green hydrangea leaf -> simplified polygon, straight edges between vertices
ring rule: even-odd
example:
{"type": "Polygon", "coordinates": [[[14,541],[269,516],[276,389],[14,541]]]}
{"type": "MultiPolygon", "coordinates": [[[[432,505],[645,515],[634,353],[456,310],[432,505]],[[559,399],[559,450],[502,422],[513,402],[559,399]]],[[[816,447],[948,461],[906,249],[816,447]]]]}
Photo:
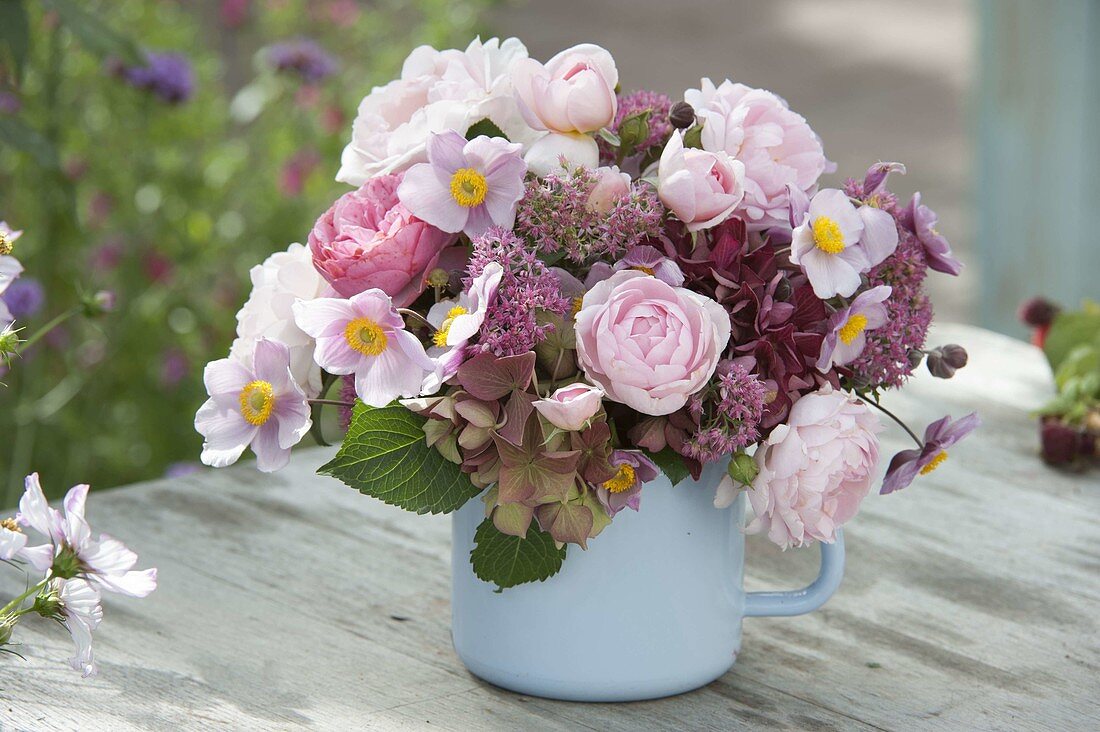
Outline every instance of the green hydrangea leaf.
{"type": "Polygon", "coordinates": [[[502,589],[529,582],[544,581],[559,571],[566,554],[565,546],[558,548],[549,534],[540,530],[535,522],[531,523],[524,538],[503,534],[494,525],[492,519],[487,519],[479,525],[475,535],[475,546],[471,553],[471,562],[475,575],[484,581],[493,583],[502,589]]]}
{"type": "Polygon", "coordinates": [[[451,513],[481,492],[457,466],[427,444],[424,429],[426,419],[397,404],[374,409],[357,400],[346,437],[337,455],[317,472],[334,477],[360,492],[416,513],[451,513]]]}
{"type": "Polygon", "coordinates": [[[670,448],[667,447],[656,453],[650,453],[650,456],[660,469],[665,476],[668,477],[672,485],[675,486],[689,476],[689,472],[680,455],[670,448]]]}

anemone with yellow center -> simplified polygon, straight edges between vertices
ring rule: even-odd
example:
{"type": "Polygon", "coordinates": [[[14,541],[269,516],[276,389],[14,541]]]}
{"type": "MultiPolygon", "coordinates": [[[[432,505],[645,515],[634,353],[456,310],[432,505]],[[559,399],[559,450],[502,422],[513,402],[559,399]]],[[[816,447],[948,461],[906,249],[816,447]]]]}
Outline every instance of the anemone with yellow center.
{"type": "Polygon", "coordinates": [[[7,255],[11,254],[14,248],[14,238],[10,236],[4,231],[0,231],[0,255],[7,255]]]}
{"type": "Polygon", "coordinates": [[[460,305],[457,305],[449,309],[444,320],[437,329],[432,338],[435,346],[442,348],[447,346],[447,341],[450,330],[456,318],[460,316],[468,313],[468,309],[460,305]]]}
{"type": "Polygon", "coordinates": [[[466,167],[456,170],[453,174],[450,181],[450,192],[453,199],[461,206],[467,208],[473,208],[482,204],[488,192],[488,184],[484,175],[475,169],[466,167]]]}
{"type": "Polygon", "coordinates": [[[244,386],[239,395],[240,411],[245,420],[253,426],[262,426],[270,419],[275,405],[272,383],[262,380],[254,380],[244,386]]]}
{"type": "Polygon", "coordinates": [[[842,327],[838,330],[838,335],[841,341],[846,345],[851,345],[866,328],[869,320],[865,314],[857,313],[850,316],[842,327]]]}
{"type": "Polygon", "coordinates": [[[932,472],[942,464],[947,459],[948,455],[946,451],[940,450],[932,459],[932,460],[919,470],[921,475],[926,475],[932,472]]]}
{"type": "Polygon", "coordinates": [[[620,493],[628,490],[634,486],[636,482],[636,473],[634,468],[631,464],[624,463],[618,467],[618,471],[613,477],[602,484],[605,489],[612,493],[620,493]]]}
{"type": "Polygon", "coordinates": [[[381,326],[370,318],[360,317],[349,321],[345,329],[345,340],[352,349],[366,356],[378,356],[386,350],[388,343],[388,338],[381,326]]]}
{"type": "Polygon", "coordinates": [[[846,247],[843,233],[839,225],[834,219],[827,216],[819,216],[812,223],[812,232],[814,244],[818,249],[828,254],[837,255],[844,251],[846,247]]]}
{"type": "Polygon", "coordinates": [[[22,529],[15,519],[10,517],[0,519],[0,528],[6,529],[13,532],[22,533],[22,529]]]}

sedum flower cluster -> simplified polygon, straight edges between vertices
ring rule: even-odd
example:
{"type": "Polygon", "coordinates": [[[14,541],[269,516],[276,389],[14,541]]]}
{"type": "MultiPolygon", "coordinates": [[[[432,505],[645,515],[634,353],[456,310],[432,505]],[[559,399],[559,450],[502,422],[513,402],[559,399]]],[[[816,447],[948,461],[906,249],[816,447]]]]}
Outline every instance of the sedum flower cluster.
{"type": "MultiPolygon", "coordinates": [[[[196,415],[207,464],[229,465],[251,446],[261,470],[277,469],[307,432],[318,433],[316,409],[335,402],[356,434],[369,409],[405,409],[417,416],[427,445],[482,492],[488,518],[501,533],[523,539],[535,531],[584,548],[622,509],[643,510],[647,486],[661,474],[699,476],[706,463],[730,462],[715,500],[721,506],[748,488],[759,529],[783,547],[834,540],[837,528],[856,513],[879,468],[879,392],[901,386],[926,355],[933,374],[950,377],[943,349],[924,350],[931,309],[923,287],[929,269],[956,275],[961,267],[918,194],[907,207],[885,185],[901,164],[875,163],[863,179],[832,188],[824,177],[835,169],[807,120],[770,91],[706,79],[675,101],[647,90],[620,96],[616,63],[607,49],[584,43],[539,63],[517,39],[493,39],[458,50],[414,49],[396,81],[374,89],[361,103],[337,178],[354,187],[319,218],[307,241],[271,258],[253,277],[256,290],[238,317],[242,329],[232,354],[207,366],[208,401],[196,415]]],[[[933,425],[915,449],[892,458],[884,492],[896,491],[943,462],[948,448],[978,424],[975,416],[933,425]]]]}

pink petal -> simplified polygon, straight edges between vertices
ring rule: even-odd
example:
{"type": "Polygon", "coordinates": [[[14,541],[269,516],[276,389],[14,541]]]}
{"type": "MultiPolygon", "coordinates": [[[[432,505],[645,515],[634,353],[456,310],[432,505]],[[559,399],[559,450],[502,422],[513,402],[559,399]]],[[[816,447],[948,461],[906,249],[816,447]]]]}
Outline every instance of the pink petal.
{"type": "Polygon", "coordinates": [[[222,394],[238,394],[246,384],[253,380],[253,374],[240,362],[234,359],[227,358],[213,361],[207,364],[204,370],[204,382],[208,394],[212,396],[222,394]]]}
{"type": "Polygon", "coordinates": [[[346,326],[347,322],[355,318],[358,314],[347,300],[335,298],[319,298],[311,301],[299,301],[294,304],[293,309],[295,322],[299,328],[314,338],[320,338],[342,333],[346,326]]]}
{"type": "Polygon", "coordinates": [[[257,468],[262,472],[274,472],[286,466],[289,461],[291,450],[280,445],[279,434],[279,426],[277,422],[269,422],[259,429],[251,444],[252,449],[257,459],[257,468]]]}
{"type": "Polygon", "coordinates": [[[446,171],[428,164],[420,164],[407,171],[398,191],[401,202],[415,216],[445,232],[456,233],[463,230],[469,210],[460,205],[451,194],[450,183],[454,171],[446,171]]]}

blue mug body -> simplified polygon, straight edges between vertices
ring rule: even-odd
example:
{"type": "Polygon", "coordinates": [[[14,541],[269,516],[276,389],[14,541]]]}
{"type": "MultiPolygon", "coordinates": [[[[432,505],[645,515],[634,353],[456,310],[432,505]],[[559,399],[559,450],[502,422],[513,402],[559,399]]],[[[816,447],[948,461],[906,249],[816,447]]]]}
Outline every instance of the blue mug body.
{"type": "Polygon", "coordinates": [[[750,615],[797,615],[822,605],[839,583],[843,562],[842,540],[823,546],[823,574],[813,586],[796,592],[747,593],[743,590],[745,498],[743,494],[727,509],[713,507],[715,489],[726,465],[713,464],[706,467],[699,481],[688,479],[675,486],[663,475],[642,487],[640,512],[625,509],[584,551],[571,544],[561,571],[544,582],[521,585],[501,591],[474,576],[469,559],[476,529],[485,517],[485,505],[476,497],[453,515],[452,596],[452,636],[458,656],[473,674],[500,687],[535,696],[576,701],[630,701],[668,696],[701,687],[725,674],[733,666],[741,645],[742,618],[750,615]]]}

